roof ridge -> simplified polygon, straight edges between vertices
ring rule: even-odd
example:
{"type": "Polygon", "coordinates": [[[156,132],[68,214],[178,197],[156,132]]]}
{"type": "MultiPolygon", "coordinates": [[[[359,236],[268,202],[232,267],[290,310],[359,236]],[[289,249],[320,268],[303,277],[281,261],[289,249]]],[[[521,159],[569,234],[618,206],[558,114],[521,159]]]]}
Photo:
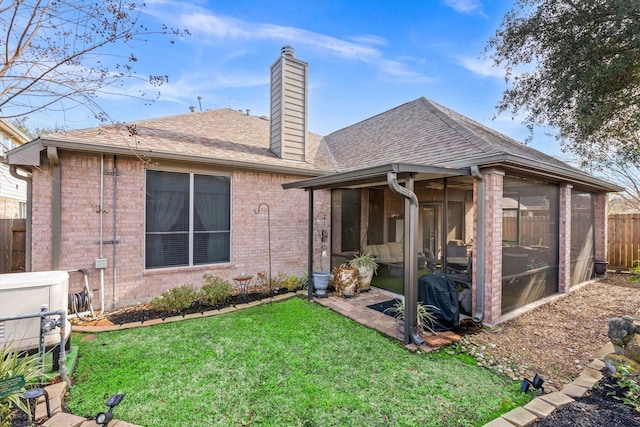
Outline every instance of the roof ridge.
{"type": "MultiPolygon", "coordinates": [[[[456,120],[447,113],[452,112],[477,124],[484,127],[481,123],[462,115],[434,101],[423,96],[417,99],[426,104],[431,111],[448,125],[451,129],[457,133],[471,144],[481,149],[478,143],[479,142],[486,146],[494,146],[493,144],[489,144],[484,138],[464,124],[462,121],[456,120]],[[449,111],[447,112],[443,111],[443,109],[449,111]],[[469,137],[471,134],[473,138],[469,137]]],[[[494,132],[497,136],[505,137],[507,136],[494,132]]]]}

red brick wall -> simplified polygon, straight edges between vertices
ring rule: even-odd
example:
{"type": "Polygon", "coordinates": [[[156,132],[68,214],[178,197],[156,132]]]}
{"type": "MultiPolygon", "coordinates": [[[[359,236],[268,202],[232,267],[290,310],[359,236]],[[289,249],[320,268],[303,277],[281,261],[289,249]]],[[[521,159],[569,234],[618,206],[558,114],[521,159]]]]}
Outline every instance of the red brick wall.
{"type": "MultiPolygon", "coordinates": [[[[103,240],[113,240],[113,213],[116,209],[117,239],[115,269],[116,294],[113,296],[114,262],[113,245],[108,243],[103,245],[103,256],[108,260],[104,274],[105,308],[150,299],[171,288],[185,284],[200,286],[204,283],[202,276],[206,273],[229,280],[241,272],[255,273],[269,270],[267,211],[263,205],[259,214],[254,213],[260,203],[268,203],[270,208],[271,232],[271,269],[274,277],[279,273],[302,276],[307,267],[308,193],[302,190],[283,190],[281,184],[301,177],[237,171],[232,172],[232,249],[231,262],[227,264],[150,270],[144,271],[144,167],[139,160],[118,157],[117,162],[117,198],[115,207],[113,201],[113,176],[107,174],[104,179],[103,240]]],[[[95,260],[99,258],[100,224],[100,156],[60,153],[62,180],[62,217],[61,270],[88,269],[91,289],[100,287],[100,272],[95,267],[95,260]]],[[[39,271],[51,269],[51,178],[42,172],[36,171],[33,176],[33,271],[39,271]]],[[[317,190],[314,194],[316,209],[329,212],[329,192],[317,190]]],[[[75,293],[83,287],[82,274],[71,274],[70,279],[70,290],[75,293]]],[[[107,155],[105,165],[107,171],[113,170],[113,157],[107,155]]],[[[99,307],[100,293],[94,291],[94,307],[99,307]]]]}
{"type": "MultiPolygon", "coordinates": [[[[484,315],[483,322],[489,324],[495,324],[501,316],[502,292],[502,205],[504,172],[494,169],[482,171],[485,188],[485,249],[484,278],[477,278],[484,283],[484,315]]],[[[477,286],[482,286],[482,283],[477,283],[474,276],[472,291],[474,303],[473,311],[476,312],[477,300],[477,286]]],[[[477,208],[477,193],[478,183],[474,181],[474,204],[477,208]]],[[[474,247],[474,258],[478,254],[474,247]]],[[[476,219],[473,223],[477,223],[477,209],[476,210],[476,219]]],[[[477,226],[473,235],[477,235],[477,226]]],[[[474,266],[478,260],[474,259],[474,266]]]]}

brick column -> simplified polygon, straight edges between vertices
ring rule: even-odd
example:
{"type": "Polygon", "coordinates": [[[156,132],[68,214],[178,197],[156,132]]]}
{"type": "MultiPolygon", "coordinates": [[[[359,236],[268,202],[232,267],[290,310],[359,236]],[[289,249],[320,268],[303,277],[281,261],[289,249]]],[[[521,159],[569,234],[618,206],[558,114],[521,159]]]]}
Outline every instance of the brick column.
{"type": "Polygon", "coordinates": [[[558,289],[560,293],[566,293],[571,285],[571,206],[572,184],[561,184],[559,191],[559,233],[558,237],[559,251],[559,266],[558,289]]]}
{"type": "Polygon", "coordinates": [[[607,261],[608,250],[607,246],[608,236],[607,218],[608,206],[607,193],[597,193],[594,198],[594,216],[595,228],[594,232],[595,238],[595,259],[607,261]]]}
{"type": "MultiPolygon", "coordinates": [[[[473,308],[475,313],[477,305],[477,286],[484,286],[484,315],[483,322],[489,324],[495,324],[501,316],[502,280],[502,217],[504,172],[493,168],[482,172],[485,190],[484,251],[485,256],[484,263],[484,278],[477,278],[484,283],[473,283],[473,299],[476,304],[473,308]]],[[[474,184],[474,203],[477,207],[478,187],[477,180],[474,184]]],[[[478,248],[474,253],[474,266],[476,262],[477,251],[483,248],[478,248]]],[[[474,235],[478,233],[477,226],[474,235]]]]}

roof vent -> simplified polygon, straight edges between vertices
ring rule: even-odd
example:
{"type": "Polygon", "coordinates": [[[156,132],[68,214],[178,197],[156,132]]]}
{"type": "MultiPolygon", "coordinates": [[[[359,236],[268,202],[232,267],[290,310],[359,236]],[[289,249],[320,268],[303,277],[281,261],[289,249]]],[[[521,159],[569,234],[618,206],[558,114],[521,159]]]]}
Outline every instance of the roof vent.
{"type": "Polygon", "coordinates": [[[286,45],[281,48],[281,53],[283,56],[287,56],[293,58],[295,58],[295,50],[293,46],[289,45],[286,45]]]}

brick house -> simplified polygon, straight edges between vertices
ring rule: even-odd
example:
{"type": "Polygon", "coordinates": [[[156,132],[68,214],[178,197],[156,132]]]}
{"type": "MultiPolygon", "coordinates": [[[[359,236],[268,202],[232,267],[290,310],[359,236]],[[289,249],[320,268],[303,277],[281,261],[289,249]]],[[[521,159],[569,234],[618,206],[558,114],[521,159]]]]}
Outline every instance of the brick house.
{"type": "Polygon", "coordinates": [[[199,112],[132,123],[122,126],[102,127],[44,136],[8,153],[9,163],[31,173],[31,270],[88,268],[92,283],[100,282],[107,308],[151,298],[170,288],[187,283],[201,285],[204,272],[228,279],[241,273],[268,269],[268,218],[270,222],[272,271],[299,275],[318,268],[324,252],[333,267],[364,246],[400,244],[403,260],[384,267],[372,285],[386,287],[396,279],[409,302],[414,301],[417,276],[423,273],[425,254],[431,254],[444,271],[461,266],[471,277],[472,308],[469,314],[489,324],[497,323],[515,310],[594,277],[594,259],[606,259],[606,193],[620,189],[511,139],[427,99],[420,98],[323,137],[307,131],[307,64],[295,58],[287,47],[271,67],[271,119],[227,109],[199,112]],[[317,237],[323,229],[329,233],[328,245],[322,248],[317,237]],[[269,213],[256,212],[261,203],[268,203],[269,213]]]}

